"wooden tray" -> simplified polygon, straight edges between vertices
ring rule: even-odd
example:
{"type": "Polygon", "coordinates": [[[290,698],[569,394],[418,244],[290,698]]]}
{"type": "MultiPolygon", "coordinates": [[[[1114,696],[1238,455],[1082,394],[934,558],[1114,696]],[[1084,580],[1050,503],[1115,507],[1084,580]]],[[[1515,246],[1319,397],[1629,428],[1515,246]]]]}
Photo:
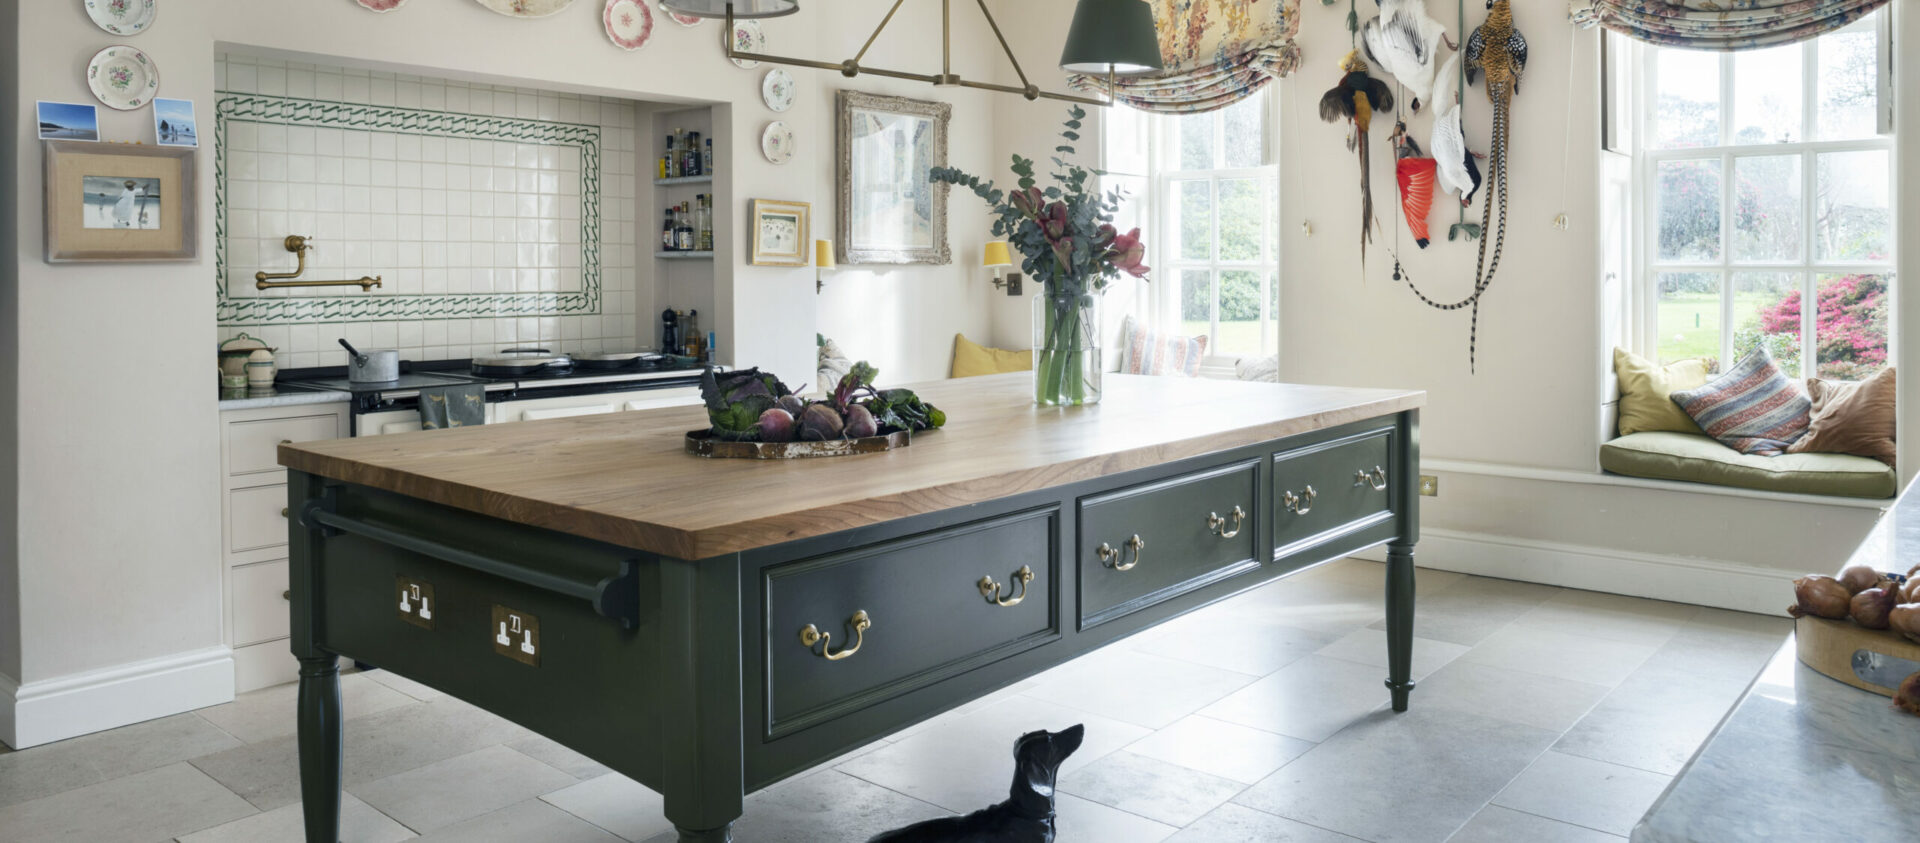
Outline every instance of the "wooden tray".
{"type": "Polygon", "coordinates": [[[1887,630],[1868,630],[1849,620],[1830,620],[1806,615],[1796,621],[1796,647],[1799,660],[1814,670],[1844,683],[1888,697],[1893,695],[1894,689],[1865,682],[1855,675],[1850,659],[1857,650],[1865,649],[1899,658],[1920,662],[1920,645],[1910,641],[1898,633],[1887,630]]]}
{"type": "Polygon", "coordinates": [[[801,441],[781,443],[753,442],[734,442],[715,440],[707,430],[687,432],[685,440],[685,451],[700,457],[769,460],[829,457],[876,453],[909,446],[912,435],[904,431],[885,435],[848,440],[822,441],[801,441]]]}

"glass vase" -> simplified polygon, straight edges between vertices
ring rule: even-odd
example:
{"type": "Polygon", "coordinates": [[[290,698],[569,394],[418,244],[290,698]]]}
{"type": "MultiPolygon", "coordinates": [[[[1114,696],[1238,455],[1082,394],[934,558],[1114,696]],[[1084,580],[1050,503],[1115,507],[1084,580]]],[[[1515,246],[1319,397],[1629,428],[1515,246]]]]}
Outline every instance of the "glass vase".
{"type": "Polygon", "coordinates": [[[1099,296],[1057,296],[1043,292],[1033,298],[1033,382],[1035,403],[1044,406],[1074,406],[1096,404],[1100,401],[1103,365],[1100,344],[1099,296]]]}

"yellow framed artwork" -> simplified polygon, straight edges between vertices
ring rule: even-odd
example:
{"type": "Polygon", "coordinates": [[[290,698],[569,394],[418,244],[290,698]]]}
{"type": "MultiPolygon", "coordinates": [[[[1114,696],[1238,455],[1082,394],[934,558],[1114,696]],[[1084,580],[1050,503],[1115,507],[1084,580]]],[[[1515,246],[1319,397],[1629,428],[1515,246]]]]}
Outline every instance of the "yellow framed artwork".
{"type": "Polygon", "coordinates": [[[810,203],[757,199],[752,201],[752,238],[751,261],[752,265],[803,267],[809,265],[808,247],[811,243],[810,203]]]}
{"type": "Polygon", "coordinates": [[[197,149],[64,141],[45,141],[45,259],[48,263],[185,261],[195,259],[198,245],[195,159],[197,149]]]}

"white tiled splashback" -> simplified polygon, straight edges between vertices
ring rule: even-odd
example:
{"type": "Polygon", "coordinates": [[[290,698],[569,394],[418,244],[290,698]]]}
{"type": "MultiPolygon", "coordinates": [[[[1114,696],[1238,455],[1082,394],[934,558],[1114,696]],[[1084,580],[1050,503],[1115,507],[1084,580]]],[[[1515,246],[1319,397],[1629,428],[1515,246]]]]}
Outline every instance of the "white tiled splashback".
{"type": "Polygon", "coordinates": [[[282,368],[345,364],[340,336],[362,348],[398,348],[404,359],[423,360],[484,356],[505,347],[535,345],[581,351],[636,348],[636,108],[632,102],[306,64],[227,54],[215,66],[220,99],[253,94],[267,114],[231,120],[221,149],[225,271],[231,298],[223,302],[218,341],[244,331],[278,349],[282,368]],[[408,117],[420,111],[512,119],[514,126],[582,131],[580,125],[598,128],[598,243],[592,243],[591,211],[583,201],[583,168],[591,165],[581,146],[519,142],[507,132],[492,136],[303,125],[277,116],[298,99],[372,106],[379,115],[408,117]],[[315,237],[305,278],[328,280],[383,275],[385,286],[366,293],[354,287],[256,291],[254,272],[291,272],[295,257],[281,245],[289,233],[315,237]],[[350,303],[351,309],[306,306],[303,312],[267,315],[229,306],[255,298],[384,297],[460,302],[456,318],[425,318],[396,299],[350,303]],[[505,293],[579,295],[598,267],[598,307],[508,309],[505,293]]]}

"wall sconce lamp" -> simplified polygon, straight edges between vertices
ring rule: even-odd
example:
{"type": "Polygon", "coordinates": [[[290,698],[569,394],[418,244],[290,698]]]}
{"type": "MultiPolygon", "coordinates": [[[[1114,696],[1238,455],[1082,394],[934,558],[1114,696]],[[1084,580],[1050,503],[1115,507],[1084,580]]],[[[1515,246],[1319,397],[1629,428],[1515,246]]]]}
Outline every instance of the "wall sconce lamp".
{"type": "Polygon", "coordinates": [[[815,244],[814,265],[816,269],[816,294],[822,293],[824,289],[823,273],[827,270],[837,269],[833,244],[830,240],[816,240],[815,244]]]}
{"type": "Polygon", "coordinates": [[[1009,296],[1018,296],[1022,294],[1021,273],[1008,273],[1006,269],[1012,266],[1008,243],[1004,241],[994,241],[986,244],[983,257],[983,265],[993,271],[993,284],[998,288],[1004,288],[1009,296]]]}

